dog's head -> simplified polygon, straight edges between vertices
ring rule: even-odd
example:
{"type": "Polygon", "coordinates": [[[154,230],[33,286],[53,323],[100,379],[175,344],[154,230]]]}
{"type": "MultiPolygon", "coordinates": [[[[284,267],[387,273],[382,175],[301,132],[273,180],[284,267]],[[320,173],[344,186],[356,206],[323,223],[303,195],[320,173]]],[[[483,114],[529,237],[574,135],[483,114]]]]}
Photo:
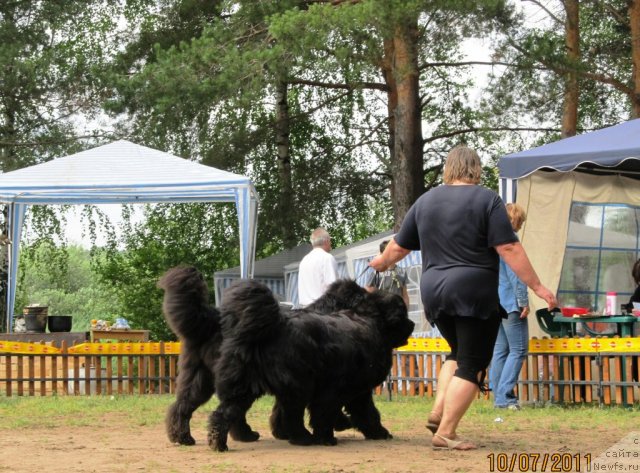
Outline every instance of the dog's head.
{"type": "Polygon", "coordinates": [[[257,339],[267,336],[282,319],[279,305],[272,292],[266,285],[254,280],[240,280],[235,282],[224,291],[220,308],[222,315],[222,329],[225,337],[233,336],[247,339],[257,339]]]}
{"type": "Polygon", "coordinates": [[[366,297],[366,301],[361,307],[368,307],[365,311],[376,317],[384,338],[391,347],[395,348],[406,345],[415,325],[409,318],[407,307],[401,296],[384,291],[377,291],[372,293],[367,293],[366,297]]]}
{"type": "Polygon", "coordinates": [[[343,310],[355,310],[365,300],[368,293],[365,289],[358,285],[355,281],[346,279],[341,279],[334,282],[330,285],[322,296],[310,305],[305,308],[316,313],[327,314],[343,310]]]}

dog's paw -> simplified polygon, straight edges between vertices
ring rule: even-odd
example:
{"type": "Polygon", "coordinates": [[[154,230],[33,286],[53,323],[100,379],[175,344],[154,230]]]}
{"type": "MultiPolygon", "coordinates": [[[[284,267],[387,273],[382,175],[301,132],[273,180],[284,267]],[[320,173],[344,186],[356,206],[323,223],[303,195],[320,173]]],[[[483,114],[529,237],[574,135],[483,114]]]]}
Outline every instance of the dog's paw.
{"type": "Polygon", "coordinates": [[[228,451],[228,445],[224,442],[220,441],[219,439],[215,439],[209,438],[208,441],[209,446],[212,450],[220,452],[224,452],[228,451]]]}
{"type": "Polygon", "coordinates": [[[207,438],[209,447],[214,451],[223,452],[228,451],[228,446],[226,442],[226,438],[221,437],[214,432],[209,432],[207,438]]]}
{"type": "Polygon", "coordinates": [[[342,412],[340,412],[336,418],[334,425],[334,430],[338,432],[342,431],[347,430],[353,427],[352,423],[350,419],[347,415],[342,412]]]}
{"type": "Polygon", "coordinates": [[[258,432],[249,430],[235,431],[232,430],[230,433],[231,436],[234,440],[242,442],[252,442],[256,441],[260,438],[260,434],[258,432]]]}
{"type": "Polygon", "coordinates": [[[306,435],[295,437],[290,437],[289,439],[289,443],[293,445],[307,446],[310,445],[314,444],[314,438],[309,434],[310,435],[306,435]]]}
{"type": "Polygon", "coordinates": [[[191,446],[196,444],[196,442],[194,438],[190,435],[186,435],[178,438],[175,442],[181,445],[187,446],[191,446]]]}
{"type": "Polygon", "coordinates": [[[167,433],[170,442],[174,444],[184,445],[188,446],[195,445],[196,441],[191,435],[189,431],[176,431],[170,428],[167,433]]]}
{"type": "Polygon", "coordinates": [[[316,440],[316,444],[327,446],[336,446],[338,442],[336,438],[332,436],[328,437],[324,437],[316,440]]]}
{"type": "Polygon", "coordinates": [[[314,444],[316,445],[333,446],[337,445],[337,440],[333,434],[333,431],[329,431],[321,433],[315,431],[313,435],[314,444]]]}
{"type": "Polygon", "coordinates": [[[272,428],[272,433],[273,437],[279,440],[289,440],[289,436],[287,431],[286,430],[282,428],[278,428],[278,429],[274,428],[273,430],[272,428]]]}
{"type": "Polygon", "coordinates": [[[371,440],[385,440],[392,439],[393,437],[391,433],[386,429],[386,428],[382,427],[381,428],[373,431],[371,431],[364,433],[366,439],[371,440]]]}

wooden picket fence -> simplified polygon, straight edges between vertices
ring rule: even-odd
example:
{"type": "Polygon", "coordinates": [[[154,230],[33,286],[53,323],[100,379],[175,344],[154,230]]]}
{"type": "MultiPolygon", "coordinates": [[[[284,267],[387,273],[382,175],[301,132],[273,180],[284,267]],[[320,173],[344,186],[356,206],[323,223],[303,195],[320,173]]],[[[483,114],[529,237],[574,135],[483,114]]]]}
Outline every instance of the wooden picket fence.
{"type": "MultiPolygon", "coordinates": [[[[174,393],[180,344],[159,342],[129,343],[86,343],[72,346],[35,343],[5,342],[0,340],[0,395],[13,396],[150,394],[174,393]]],[[[612,339],[531,339],[529,349],[529,354],[523,366],[517,390],[521,403],[597,403],[605,405],[627,405],[640,403],[640,338],[612,339]]],[[[392,369],[386,381],[375,390],[380,394],[433,397],[437,388],[437,378],[449,348],[443,339],[411,339],[409,344],[395,352],[392,369]]]]}
{"type": "MultiPolygon", "coordinates": [[[[640,338],[592,338],[534,339],[529,342],[529,354],[524,362],[516,391],[520,402],[524,404],[568,403],[598,403],[604,405],[628,405],[640,403],[640,338]]],[[[435,394],[437,378],[449,348],[443,339],[411,339],[409,345],[396,351],[391,372],[386,382],[376,390],[379,395],[386,392],[390,395],[425,396],[431,397],[435,394]]]]}
{"type": "Polygon", "coordinates": [[[52,344],[11,342],[0,341],[0,393],[9,396],[86,395],[101,394],[105,395],[120,394],[153,394],[174,393],[179,351],[179,343],[85,343],[69,347],[63,342],[59,348],[52,344]]]}

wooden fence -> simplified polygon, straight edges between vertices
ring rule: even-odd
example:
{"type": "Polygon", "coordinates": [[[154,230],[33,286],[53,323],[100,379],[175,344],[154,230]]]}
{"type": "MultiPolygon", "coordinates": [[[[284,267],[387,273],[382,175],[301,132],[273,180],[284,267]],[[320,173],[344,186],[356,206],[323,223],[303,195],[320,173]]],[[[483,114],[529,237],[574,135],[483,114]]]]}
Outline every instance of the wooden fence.
{"type": "MultiPolygon", "coordinates": [[[[13,396],[144,394],[174,393],[180,343],[85,343],[69,347],[41,344],[0,341],[0,395],[13,396]]],[[[524,363],[517,390],[521,403],[598,403],[606,405],[628,405],[640,402],[640,338],[600,339],[531,339],[527,358],[524,363]]],[[[436,380],[449,349],[443,339],[412,339],[408,345],[396,351],[390,376],[376,392],[392,395],[419,396],[432,397],[436,390],[436,380]]]]}
{"type": "MultiPolygon", "coordinates": [[[[534,339],[529,342],[529,354],[523,364],[516,392],[521,403],[597,403],[605,405],[627,405],[640,403],[640,338],[588,338],[534,339]]],[[[413,396],[433,396],[436,389],[436,380],[449,348],[443,339],[412,339],[409,344],[396,352],[391,372],[386,383],[377,389],[378,394],[384,393],[413,396]]]]}
{"type": "Polygon", "coordinates": [[[59,348],[52,344],[9,342],[0,342],[0,393],[10,396],[84,395],[101,394],[153,394],[174,393],[179,351],[179,343],[85,343],[69,347],[63,342],[59,348]]]}

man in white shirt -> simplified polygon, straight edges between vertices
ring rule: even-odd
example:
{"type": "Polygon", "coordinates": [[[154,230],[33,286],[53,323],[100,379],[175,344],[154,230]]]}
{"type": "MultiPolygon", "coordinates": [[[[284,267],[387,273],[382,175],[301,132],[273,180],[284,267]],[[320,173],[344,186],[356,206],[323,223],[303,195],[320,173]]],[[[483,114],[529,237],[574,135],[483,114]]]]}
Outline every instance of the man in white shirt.
{"type": "Polygon", "coordinates": [[[298,298],[300,306],[304,307],[310,304],[323,295],[330,284],[338,279],[337,267],[337,263],[334,257],[330,254],[331,248],[331,240],[327,231],[323,228],[318,228],[312,232],[310,241],[313,248],[301,261],[299,265],[298,280],[298,298]]]}

